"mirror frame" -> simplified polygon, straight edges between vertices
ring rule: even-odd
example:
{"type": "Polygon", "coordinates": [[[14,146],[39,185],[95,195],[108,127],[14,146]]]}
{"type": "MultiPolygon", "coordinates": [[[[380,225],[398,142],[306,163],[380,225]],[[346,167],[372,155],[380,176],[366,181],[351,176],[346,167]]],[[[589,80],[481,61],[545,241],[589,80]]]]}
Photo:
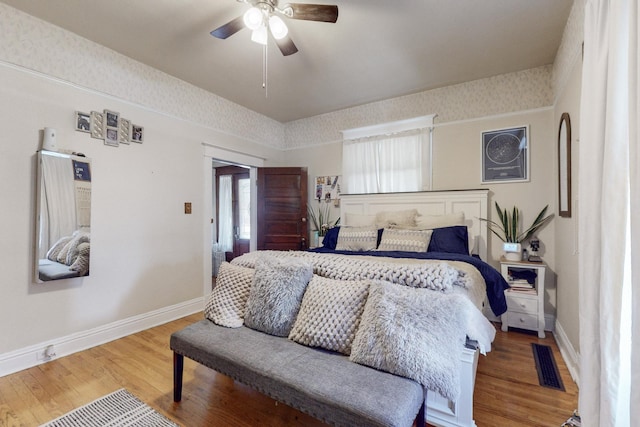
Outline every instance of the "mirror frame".
{"type": "Polygon", "coordinates": [[[558,208],[560,217],[571,217],[571,125],[569,113],[564,112],[561,117],[558,134],[558,180],[559,200],[558,208]]]}

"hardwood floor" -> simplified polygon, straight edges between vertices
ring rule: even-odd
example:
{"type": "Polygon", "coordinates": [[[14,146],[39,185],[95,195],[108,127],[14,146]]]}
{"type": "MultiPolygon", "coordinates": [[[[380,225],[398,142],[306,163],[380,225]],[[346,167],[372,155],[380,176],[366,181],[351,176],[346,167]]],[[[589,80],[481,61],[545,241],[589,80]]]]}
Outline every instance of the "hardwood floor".
{"type": "MultiPolygon", "coordinates": [[[[203,318],[201,314],[196,314],[112,342],[7,376],[0,378],[0,426],[37,426],[113,391],[123,387],[160,412],[185,427],[214,426],[319,426],[323,424],[306,415],[273,400],[185,358],[183,401],[177,405],[172,398],[172,353],[168,348],[169,334],[203,318]]],[[[513,332],[505,333],[498,331],[493,351],[480,359],[475,392],[474,416],[479,427],[520,426],[560,426],[577,406],[577,388],[571,379],[553,338],[538,339],[535,335],[513,332]],[[531,342],[551,345],[567,392],[557,391],[539,386],[531,348],[531,342]]]]}

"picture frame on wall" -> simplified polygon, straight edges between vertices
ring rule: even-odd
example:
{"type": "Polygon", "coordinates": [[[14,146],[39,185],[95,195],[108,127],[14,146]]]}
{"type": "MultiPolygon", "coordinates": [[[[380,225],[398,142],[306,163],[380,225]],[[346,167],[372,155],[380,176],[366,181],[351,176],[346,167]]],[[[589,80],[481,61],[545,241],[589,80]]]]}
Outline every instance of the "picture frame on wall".
{"type": "Polygon", "coordinates": [[[92,138],[100,139],[104,140],[104,114],[96,111],[91,111],[90,118],[90,132],[92,138]]]}
{"type": "Polygon", "coordinates": [[[131,142],[140,143],[142,143],[144,139],[144,128],[141,126],[135,124],[131,124],[131,131],[130,138],[131,142]]]}
{"type": "Polygon", "coordinates": [[[119,113],[105,109],[104,112],[105,127],[116,128],[116,130],[119,126],[119,113]]]}
{"type": "Polygon", "coordinates": [[[119,144],[119,133],[118,129],[110,128],[112,127],[107,127],[105,131],[105,136],[104,141],[105,145],[113,146],[117,147],[119,144]]]}
{"type": "Polygon", "coordinates": [[[130,138],[131,124],[130,120],[122,118],[120,118],[119,123],[120,121],[119,132],[119,143],[122,144],[130,144],[130,138]]]}
{"type": "Polygon", "coordinates": [[[75,113],[75,127],[76,131],[85,132],[89,133],[91,124],[91,117],[90,113],[86,113],[77,111],[75,113]]]}
{"type": "Polygon", "coordinates": [[[529,131],[528,126],[521,126],[517,127],[482,132],[482,174],[481,181],[483,184],[488,183],[499,183],[522,182],[529,181],[529,168],[529,131]]]}

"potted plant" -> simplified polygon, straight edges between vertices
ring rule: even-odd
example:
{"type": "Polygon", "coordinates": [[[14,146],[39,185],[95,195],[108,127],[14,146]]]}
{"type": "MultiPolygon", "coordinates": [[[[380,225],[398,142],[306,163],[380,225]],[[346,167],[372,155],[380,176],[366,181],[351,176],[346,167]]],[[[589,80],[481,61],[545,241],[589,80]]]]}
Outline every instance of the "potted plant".
{"type": "Polygon", "coordinates": [[[313,210],[311,206],[308,206],[308,213],[312,230],[317,238],[314,237],[313,241],[315,244],[317,239],[320,246],[323,237],[324,237],[328,230],[338,225],[340,221],[340,218],[334,221],[330,220],[331,209],[329,204],[320,202],[317,211],[313,210]]]}
{"type": "Polygon", "coordinates": [[[521,221],[520,212],[515,205],[511,212],[502,209],[496,201],[495,205],[498,216],[499,222],[492,221],[487,219],[480,218],[481,221],[487,222],[490,231],[504,242],[503,249],[505,253],[505,259],[512,261],[520,261],[522,258],[522,243],[529,239],[538,230],[550,220],[553,215],[545,216],[549,205],[545,206],[532,223],[525,231],[519,232],[521,221]]]}

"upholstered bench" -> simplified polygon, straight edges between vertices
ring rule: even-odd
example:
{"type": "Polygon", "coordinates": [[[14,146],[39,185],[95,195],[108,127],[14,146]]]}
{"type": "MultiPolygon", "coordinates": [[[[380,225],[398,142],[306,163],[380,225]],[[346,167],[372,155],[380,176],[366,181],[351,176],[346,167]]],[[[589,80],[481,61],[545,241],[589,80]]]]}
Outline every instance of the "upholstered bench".
{"type": "Polygon", "coordinates": [[[245,327],[231,328],[219,326],[205,319],[173,334],[170,340],[170,346],[174,353],[174,401],[179,402],[182,396],[182,377],[184,356],[253,388],[260,392],[329,424],[340,426],[411,426],[415,420],[417,426],[425,426],[425,408],[426,390],[418,383],[412,380],[351,362],[348,356],[335,352],[304,346],[286,338],[271,335],[245,327]]]}

